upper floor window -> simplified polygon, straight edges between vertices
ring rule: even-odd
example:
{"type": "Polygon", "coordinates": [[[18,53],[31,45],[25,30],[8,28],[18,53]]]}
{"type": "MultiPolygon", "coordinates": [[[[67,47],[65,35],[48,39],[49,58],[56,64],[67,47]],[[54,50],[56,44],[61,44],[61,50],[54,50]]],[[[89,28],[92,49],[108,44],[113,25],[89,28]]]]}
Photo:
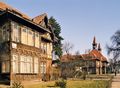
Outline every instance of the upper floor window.
{"type": "Polygon", "coordinates": [[[29,44],[27,43],[28,41],[28,34],[27,33],[28,29],[24,27],[22,28],[21,29],[21,43],[25,44],[29,44]]]}
{"type": "Polygon", "coordinates": [[[35,47],[39,48],[40,44],[40,37],[38,32],[35,32],[35,47]]]}
{"type": "Polygon", "coordinates": [[[8,26],[9,28],[8,24],[6,24],[2,26],[2,32],[1,30],[2,38],[3,41],[8,41],[9,39],[9,31],[8,26]]]}
{"type": "Polygon", "coordinates": [[[27,42],[28,40],[28,45],[33,46],[34,46],[34,32],[30,29],[28,29],[28,38],[27,42]]]}
{"type": "Polygon", "coordinates": [[[24,27],[23,32],[27,32],[27,29],[25,28],[24,27]]]}
{"type": "Polygon", "coordinates": [[[16,23],[12,23],[12,41],[19,42],[20,42],[20,26],[16,23]]]}

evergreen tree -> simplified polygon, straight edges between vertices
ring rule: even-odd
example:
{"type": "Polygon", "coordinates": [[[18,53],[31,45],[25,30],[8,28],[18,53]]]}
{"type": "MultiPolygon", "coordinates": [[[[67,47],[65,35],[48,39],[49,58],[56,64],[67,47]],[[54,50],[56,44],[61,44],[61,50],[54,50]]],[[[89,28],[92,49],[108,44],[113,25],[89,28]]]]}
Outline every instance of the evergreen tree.
{"type": "Polygon", "coordinates": [[[60,58],[62,55],[63,54],[62,50],[61,46],[62,48],[62,43],[61,42],[63,39],[61,35],[60,36],[61,30],[60,24],[56,21],[57,20],[53,17],[50,17],[49,22],[49,23],[51,26],[56,38],[56,40],[53,45],[53,49],[55,53],[55,55],[56,55],[60,58]]]}

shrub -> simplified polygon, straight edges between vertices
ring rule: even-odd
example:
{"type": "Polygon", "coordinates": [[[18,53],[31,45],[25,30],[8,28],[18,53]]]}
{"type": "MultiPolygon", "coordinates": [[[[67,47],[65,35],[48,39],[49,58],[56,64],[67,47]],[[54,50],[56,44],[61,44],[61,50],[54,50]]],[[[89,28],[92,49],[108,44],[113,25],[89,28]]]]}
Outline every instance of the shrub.
{"type": "Polygon", "coordinates": [[[24,88],[24,87],[21,83],[20,81],[15,81],[11,84],[13,85],[9,88],[24,88]]]}
{"type": "Polygon", "coordinates": [[[62,80],[59,80],[55,82],[55,86],[59,86],[61,88],[66,88],[66,81],[64,79],[60,79],[62,80]]]}
{"type": "Polygon", "coordinates": [[[82,77],[83,80],[86,80],[87,73],[85,72],[83,72],[82,77]]]}

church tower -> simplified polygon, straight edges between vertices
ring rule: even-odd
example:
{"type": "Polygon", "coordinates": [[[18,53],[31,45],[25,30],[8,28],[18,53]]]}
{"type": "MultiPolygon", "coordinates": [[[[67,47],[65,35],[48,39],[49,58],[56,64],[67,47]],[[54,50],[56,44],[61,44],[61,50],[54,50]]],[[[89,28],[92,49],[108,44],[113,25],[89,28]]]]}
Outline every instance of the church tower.
{"type": "Polygon", "coordinates": [[[92,45],[94,50],[95,49],[97,48],[96,37],[94,36],[92,45]]]}

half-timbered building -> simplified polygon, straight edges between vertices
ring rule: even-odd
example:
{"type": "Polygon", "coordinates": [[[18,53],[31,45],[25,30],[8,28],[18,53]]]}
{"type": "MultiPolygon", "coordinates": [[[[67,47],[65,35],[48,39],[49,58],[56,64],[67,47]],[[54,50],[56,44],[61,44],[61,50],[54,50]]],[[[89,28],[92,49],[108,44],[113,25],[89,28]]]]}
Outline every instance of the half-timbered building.
{"type": "Polygon", "coordinates": [[[53,35],[51,27],[50,27],[48,19],[47,14],[43,14],[38,16],[34,18],[31,18],[27,16],[19,11],[6,4],[2,2],[0,2],[0,80],[6,80],[12,82],[10,81],[19,80],[49,80],[50,78],[52,58],[52,49],[53,35]]]}

